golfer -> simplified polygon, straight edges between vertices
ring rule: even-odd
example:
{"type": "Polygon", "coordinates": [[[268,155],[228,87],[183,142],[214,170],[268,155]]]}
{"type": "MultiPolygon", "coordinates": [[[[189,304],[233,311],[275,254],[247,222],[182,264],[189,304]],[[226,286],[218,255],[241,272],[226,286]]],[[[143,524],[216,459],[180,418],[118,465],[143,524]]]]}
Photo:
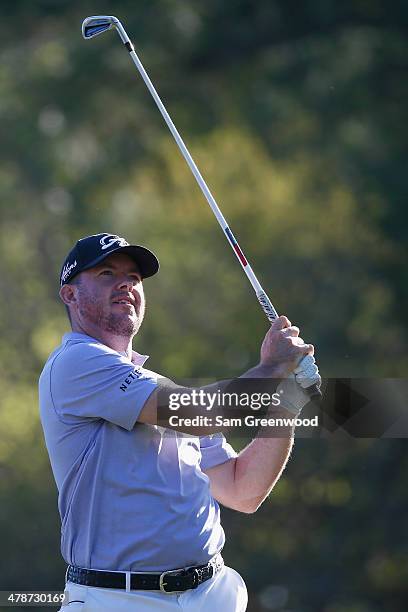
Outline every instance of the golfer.
{"type": "MultiPolygon", "coordinates": [[[[166,427],[156,424],[163,393],[171,383],[164,377],[145,368],[147,357],[132,350],[132,340],[140,328],[145,313],[144,279],[153,276],[159,269],[157,257],[145,247],[132,245],[119,236],[104,233],[85,237],[78,241],[66,258],[60,275],[60,297],[66,307],[72,329],[47,360],[39,381],[40,413],[48,451],[59,494],[58,504],[61,517],[61,552],[67,564],[64,611],[200,611],[244,612],[248,603],[245,582],[234,569],[225,566],[221,555],[225,538],[220,522],[219,503],[242,513],[254,513],[268,495],[282,472],[291,450],[294,432],[282,437],[257,437],[237,455],[222,434],[166,427]]],[[[242,378],[288,378],[303,356],[313,353],[313,346],[304,342],[286,317],[280,316],[267,332],[260,349],[260,363],[244,374],[242,378]]],[[[288,404],[289,415],[299,411],[304,402],[288,404]]]]}

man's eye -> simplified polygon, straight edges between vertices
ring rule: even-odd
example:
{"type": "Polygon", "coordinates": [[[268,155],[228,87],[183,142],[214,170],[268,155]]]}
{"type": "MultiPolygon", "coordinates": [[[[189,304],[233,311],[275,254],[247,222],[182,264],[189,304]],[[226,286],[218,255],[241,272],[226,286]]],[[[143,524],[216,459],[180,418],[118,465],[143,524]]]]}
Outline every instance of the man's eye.
{"type": "Polygon", "coordinates": [[[102,270],[100,273],[100,275],[111,275],[113,274],[112,270],[102,270]]]}

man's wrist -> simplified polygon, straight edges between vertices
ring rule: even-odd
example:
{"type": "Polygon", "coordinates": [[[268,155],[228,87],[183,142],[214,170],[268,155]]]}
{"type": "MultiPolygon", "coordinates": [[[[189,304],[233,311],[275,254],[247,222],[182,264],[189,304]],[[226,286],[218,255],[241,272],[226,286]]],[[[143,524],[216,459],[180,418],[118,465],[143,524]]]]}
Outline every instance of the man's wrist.
{"type": "Polygon", "coordinates": [[[285,367],[281,364],[269,364],[259,363],[258,365],[252,368],[243,374],[240,378],[272,378],[279,379],[286,378],[289,372],[287,367],[285,367]]]}

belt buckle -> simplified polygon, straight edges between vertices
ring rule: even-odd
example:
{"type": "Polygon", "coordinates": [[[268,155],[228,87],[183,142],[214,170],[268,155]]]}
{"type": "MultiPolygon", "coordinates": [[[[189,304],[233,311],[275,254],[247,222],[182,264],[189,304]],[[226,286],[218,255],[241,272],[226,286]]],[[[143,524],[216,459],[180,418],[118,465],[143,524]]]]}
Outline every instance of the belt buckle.
{"type": "Polygon", "coordinates": [[[178,569],[178,570],[167,571],[162,573],[159,578],[159,587],[160,591],[167,594],[169,593],[173,593],[184,592],[183,590],[181,591],[167,591],[164,587],[168,584],[164,581],[167,575],[176,575],[183,571],[183,570],[178,569]]]}

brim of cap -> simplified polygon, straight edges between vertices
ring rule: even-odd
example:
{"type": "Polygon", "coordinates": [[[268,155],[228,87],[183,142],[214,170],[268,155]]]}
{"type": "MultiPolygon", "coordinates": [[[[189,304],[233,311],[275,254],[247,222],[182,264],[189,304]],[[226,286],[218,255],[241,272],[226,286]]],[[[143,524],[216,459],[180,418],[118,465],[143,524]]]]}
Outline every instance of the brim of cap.
{"type": "Polygon", "coordinates": [[[103,254],[94,260],[85,267],[81,268],[81,271],[89,269],[101,262],[106,258],[114,253],[124,253],[133,259],[137,265],[142,278],[147,278],[152,276],[159,271],[159,261],[152,251],[140,245],[127,245],[129,246],[119,247],[115,249],[110,249],[108,253],[103,254]]]}

